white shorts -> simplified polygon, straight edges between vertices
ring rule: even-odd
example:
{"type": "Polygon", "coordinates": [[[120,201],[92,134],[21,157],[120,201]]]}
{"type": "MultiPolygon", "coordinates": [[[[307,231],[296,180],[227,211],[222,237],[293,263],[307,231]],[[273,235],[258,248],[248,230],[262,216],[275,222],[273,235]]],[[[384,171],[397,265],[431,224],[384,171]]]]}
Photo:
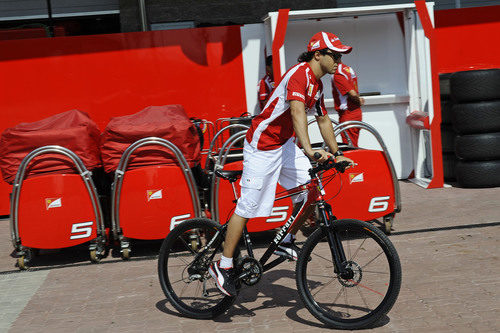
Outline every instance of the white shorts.
{"type": "MultiPolygon", "coordinates": [[[[290,189],[309,182],[310,178],[308,170],[312,167],[309,160],[295,143],[292,137],[284,145],[277,149],[266,151],[259,150],[253,147],[245,140],[243,153],[244,157],[243,166],[243,173],[240,181],[241,191],[241,196],[238,200],[235,212],[238,215],[245,218],[266,217],[271,214],[274,203],[277,182],[286,189],[290,189]]],[[[305,199],[305,194],[292,197],[294,203],[300,202],[305,199]]]]}

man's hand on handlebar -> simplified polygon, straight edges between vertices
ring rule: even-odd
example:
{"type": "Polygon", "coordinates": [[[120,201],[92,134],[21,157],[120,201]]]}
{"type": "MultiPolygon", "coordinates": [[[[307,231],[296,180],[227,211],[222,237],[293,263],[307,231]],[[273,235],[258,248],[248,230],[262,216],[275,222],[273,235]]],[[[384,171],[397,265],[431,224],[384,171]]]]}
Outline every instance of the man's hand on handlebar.
{"type": "Polygon", "coordinates": [[[340,156],[334,157],[334,155],[322,149],[320,149],[314,151],[312,158],[318,162],[318,163],[322,164],[328,161],[329,160],[334,160],[334,162],[339,163],[343,161],[345,161],[349,163],[349,167],[352,166],[356,165],[353,160],[349,158],[344,156],[340,156]]]}
{"type": "Polygon", "coordinates": [[[354,161],[347,157],[343,156],[338,156],[335,158],[335,162],[337,163],[341,163],[339,162],[345,161],[349,163],[349,167],[351,167],[355,165],[356,165],[354,161]]]}
{"type": "Polygon", "coordinates": [[[333,160],[333,154],[329,153],[322,149],[317,149],[319,150],[314,150],[312,155],[310,156],[309,157],[317,161],[317,162],[322,164],[329,160],[331,157],[333,160]]]}

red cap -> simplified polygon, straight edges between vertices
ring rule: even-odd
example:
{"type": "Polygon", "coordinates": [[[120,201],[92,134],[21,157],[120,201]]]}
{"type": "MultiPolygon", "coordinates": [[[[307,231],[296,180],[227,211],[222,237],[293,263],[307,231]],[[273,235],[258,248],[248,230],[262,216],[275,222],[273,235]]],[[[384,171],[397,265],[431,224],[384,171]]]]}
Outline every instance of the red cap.
{"type": "Polygon", "coordinates": [[[352,51],[352,47],[350,46],[343,45],[340,40],[337,36],[331,33],[321,31],[315,34],[311,39],[307,47],[308,52],[319,50],[327,48],[333,51],[341,53],[348,53],[352,51]]]}

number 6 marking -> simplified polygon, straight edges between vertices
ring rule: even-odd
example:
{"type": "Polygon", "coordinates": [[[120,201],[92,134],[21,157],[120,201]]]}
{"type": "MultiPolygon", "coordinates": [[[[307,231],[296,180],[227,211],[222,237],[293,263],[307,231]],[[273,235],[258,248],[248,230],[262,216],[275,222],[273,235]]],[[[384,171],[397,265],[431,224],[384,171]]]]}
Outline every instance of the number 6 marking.
{"type": "Polygon", "coordinates": [[[90,237],[92,230],[93,221],[88,222],[76,223],[72,225],[70,240],[71,239],[77,239],[90,237]]]}
{"type": "Polygon", "coordinates": [[[390,196],[385,196],[381,197],[375,197],[371,199],[370,204],[368,210],[370,212],[381,212],[387,210],[389,204],[388,201],[390,198],[390,196]]]}

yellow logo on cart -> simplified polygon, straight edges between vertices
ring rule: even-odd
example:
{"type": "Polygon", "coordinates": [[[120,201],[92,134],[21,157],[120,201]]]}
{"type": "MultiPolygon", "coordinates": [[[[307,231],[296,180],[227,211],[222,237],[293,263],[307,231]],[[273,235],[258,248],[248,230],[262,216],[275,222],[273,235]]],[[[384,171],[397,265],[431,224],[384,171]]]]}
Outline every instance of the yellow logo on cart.
{"type": "Polygon", "coordinates": [[[358,182],[364,182],[364,174],[362,173],[351,173],[350,172],[349,177],[350,184],[358,182]]]}
{"type": "Polygon", "coordinates": [[[55,208],[62,207],[62,198],[46,198],[45,200],[46,210],[48,210],[52,208],[55,208]]]}
{"type": "Polygon", "coordinates": [[[157,190],[147,190],[147,200],[148,202],[152,200],[158,199],[162,199],[162,190],[160,189],[161,190],[155,189],[157,190]]]}

